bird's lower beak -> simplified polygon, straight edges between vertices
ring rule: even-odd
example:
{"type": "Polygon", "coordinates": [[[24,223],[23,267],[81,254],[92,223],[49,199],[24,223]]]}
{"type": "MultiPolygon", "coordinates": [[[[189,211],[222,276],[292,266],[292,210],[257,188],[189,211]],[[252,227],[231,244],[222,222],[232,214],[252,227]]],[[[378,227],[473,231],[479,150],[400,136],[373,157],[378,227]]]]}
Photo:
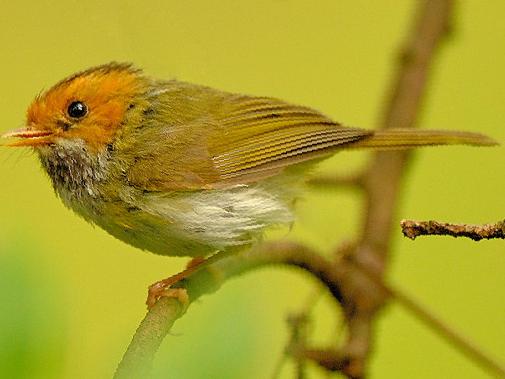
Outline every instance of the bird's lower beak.
{"type": "Polygon", "coordinates": [[[4,146],[14,147],[31,146],[36,146],[47,145],[51,143],[51,137],[53,133],[47,130],[41,130],[26,128],[22,128],[13,130],[0,136],[3,138],[20,138],[20,140],[9,143],[4,146]]]}

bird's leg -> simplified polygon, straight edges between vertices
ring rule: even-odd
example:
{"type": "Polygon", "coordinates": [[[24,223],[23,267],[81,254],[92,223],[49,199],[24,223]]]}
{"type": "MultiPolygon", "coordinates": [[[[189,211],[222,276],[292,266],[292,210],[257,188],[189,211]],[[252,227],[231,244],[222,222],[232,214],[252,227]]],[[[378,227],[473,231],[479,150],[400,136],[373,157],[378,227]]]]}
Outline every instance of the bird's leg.
{"type": "Polygon", "coordinates": [[[187,305],[189,301],[185,288],[171,288],[173,285],[190,276],[194,273],[204,268],[230,254],[228,251],[220,251],[206,258],[202,257],[196,257],[188,262],[186,269],[174,275],[150,285],[148,291],[148,296],[146,302],[148,309],[152,308],[159,298],[164,297],[175,297],[183,304],[187,305]]]}
{"type": "Polygon", "coordinates": [[[192,268],[190,267],[198,266],[204,262],[206,261],[205,257],[201,256],[197,257],[192,258],[188,263],[187,262],[186,269],[192,268]]]}
{"type": "Polygon", "coordinates": [[[174,275],[156,282],[149,286],[148,295],[146,302],[148,309],[152,308],[159,298],[164,297],[174,297],[181,301],[183,304],[188,302],[187,293],[185,295],[180,292],[185,289],[179,288],[175,289],[170,287],[178,282],[188,277],[199,269],[199,267],[207,260],[202,257],[198,257],[192,259],[184,270],[174,275]]]}

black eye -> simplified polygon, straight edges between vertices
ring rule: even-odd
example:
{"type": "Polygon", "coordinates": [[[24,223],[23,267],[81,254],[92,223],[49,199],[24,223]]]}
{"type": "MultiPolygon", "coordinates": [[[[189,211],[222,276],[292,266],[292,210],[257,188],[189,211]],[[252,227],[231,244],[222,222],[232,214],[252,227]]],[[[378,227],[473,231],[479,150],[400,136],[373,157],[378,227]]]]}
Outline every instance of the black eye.
{"type": "Polygon", "coordinates": [[[72,118],[78,119],[83,117],[87,114],[88,110],[86,105],[83,102],[79,101],[74,101],[68,106],[67,111],[68,115],[72,118]]]}

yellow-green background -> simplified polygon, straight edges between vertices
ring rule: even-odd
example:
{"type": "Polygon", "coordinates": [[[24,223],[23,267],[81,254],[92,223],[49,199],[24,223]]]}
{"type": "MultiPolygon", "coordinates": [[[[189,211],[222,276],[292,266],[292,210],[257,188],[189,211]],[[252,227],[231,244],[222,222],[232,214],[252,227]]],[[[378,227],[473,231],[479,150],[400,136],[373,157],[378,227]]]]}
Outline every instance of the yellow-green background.
{"type": "MultiPolygon", "coordinates": [[[[390,80],[399,45],[408,29],[417,1],[326,0],[196,1],[0,1],[0,131],[22,126],[25,108],[39,91],[72,72],[112,60],[132,61],[154,76],[184,79],[232,91],[274,96],[314,107],[348,124],[374,128],[390,80]]],[[[161,257],[138,251],[91,227],[61,205],[32,153],[3,148],[0,153],[0,378],[110,378],[144,311],[145,286],[184,267],[185,259],[161,257]]],[[[229,282],[217,293],[196,303],[176,326],[161,348],[154,368],[158,377],[183,378],[268,378],[287,340],[285,315],[304,306],[317,287],[301,273],[271,268],[229,282]]],[[[496,357],[505,360],[505,258],[504,241],[480,242],[442,238],[423,238],[414,242],[403,239],[396,229],[390,279],[496,357]]],[[[505,1],[468,0],[458,2],[452,35],[434,65],[421,122],[422,127],[478,130],[505,142],[505,1]]],[[[481,223],[504,219],[505,154],[503,148],[483,149],[455,147],[419,150],[406,179],[397,219],[415,218],[481,223]]],[[[396,304],[386,308],[377,326],[377,341],[370,367],[371,378],[483,378],[487,375],[396,304]]],[[[355,237],[360,218],[359,195],[348,191],[313,191],[299,204],[299,222],[290,235],[329,252],[335,241],[355,237]]],[[[323,344],[337,339],[338,311],[324,295],[314,311],[314,342],[323,344]]],[[[368,156],[364,153],[341,153],[323,165],[345,174],[362,164],[368,156]]],[[[324,378],[325,374],[312,366],[309,377],[324,378]]],[[[290,364],[282,372],[283,379],[293,377],[290,364]]]]}

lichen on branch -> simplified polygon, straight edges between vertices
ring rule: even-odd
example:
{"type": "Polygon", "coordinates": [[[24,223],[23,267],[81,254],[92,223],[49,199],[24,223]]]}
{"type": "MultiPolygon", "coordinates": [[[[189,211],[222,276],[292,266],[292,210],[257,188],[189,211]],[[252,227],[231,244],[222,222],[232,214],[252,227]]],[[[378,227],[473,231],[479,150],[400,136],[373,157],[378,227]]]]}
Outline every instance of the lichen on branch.
{"type": "Polygon", "coordinates": [[[485,239],[505,239],[505,220],[500,221],[495,223],[491,223],[482,225],[458,224],[435,221],[434,220],[426,221],[402,220],[400,223],[403,235],[413,240],[419,236],[438,235],[442,235],[456,237],[462,237],[469,238],[475,241],[479,241],[485,239]]]}

